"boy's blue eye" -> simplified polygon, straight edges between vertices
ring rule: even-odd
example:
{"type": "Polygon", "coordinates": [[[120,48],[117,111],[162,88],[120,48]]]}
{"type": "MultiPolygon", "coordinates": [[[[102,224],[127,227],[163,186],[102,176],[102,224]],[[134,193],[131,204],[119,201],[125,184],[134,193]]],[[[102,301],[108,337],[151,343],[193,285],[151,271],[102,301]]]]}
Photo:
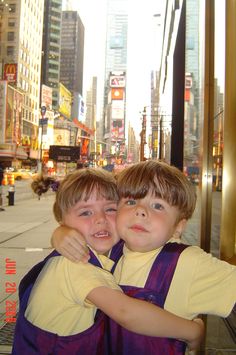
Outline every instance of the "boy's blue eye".
{"type": "Polygon", "coordinates": [[[128,205],[135,205],[136,204],[136,200],[132,199],[128,199],[125,203],[128,205]]]}
{"type": "Polygon", "coordinates": [[[89,216],[93,213],[91,211],[87,210],[85,211],[84,211],[80,213],[79,212],[79,216],[89,216]]]}
{"type": "Polygon", "coordinates": [[[153,208],[159,210],[163,210],[164,209],[163,205],[162,205],[159,203],[153,203],[152,206],[153,208]]]}
{"type": "Polygon", "coordinates": [[[115,208],[109,208],[105,211],[109,213],[117,212],[117,209],[115,208]]]}

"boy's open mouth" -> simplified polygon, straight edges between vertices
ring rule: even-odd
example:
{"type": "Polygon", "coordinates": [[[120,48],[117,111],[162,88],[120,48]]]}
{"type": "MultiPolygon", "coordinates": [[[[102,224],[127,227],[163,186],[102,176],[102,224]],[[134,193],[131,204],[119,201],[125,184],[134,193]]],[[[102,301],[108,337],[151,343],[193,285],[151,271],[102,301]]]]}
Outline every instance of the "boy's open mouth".
{"type": "Polygon", "coordinates": [[[108,236],[110,236],[110,232],[109,234],[108,231],[100,231],[92,235],[96,238],[110,237],[108,236]]]}

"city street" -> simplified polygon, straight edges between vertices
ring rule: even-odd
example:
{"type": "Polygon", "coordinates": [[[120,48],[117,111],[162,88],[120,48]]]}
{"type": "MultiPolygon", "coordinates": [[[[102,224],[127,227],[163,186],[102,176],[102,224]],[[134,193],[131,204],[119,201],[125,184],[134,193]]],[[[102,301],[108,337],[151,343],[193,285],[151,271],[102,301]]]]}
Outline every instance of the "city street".
{"type": "MultiPolygon", "coordinates": [[[[17,294],[17,288],[22,277],[33,265],[49,254],[51,250],[50,239],[52,232],[57,225],[52,212],[52,208],[55,196],[53,192],[49,192],[39,200],[36,195],[32,194],[28,181],[16,182],[15,202],[14,206],[7,206],[7,199],[5,199],[4,210],[0,212],[0,258],[1,262],[0,269],[1,284],[0,291],[0,355],[5,354],[11,354],[11,348],[12,336],[14,329],[14,319],[16,315],[18,299],[17,294]]],[[[210,350],[205,354],[217,354],[226,355],[229,353],[236,353],[236,346],[231,337],[223,320],[216,317],[208,317],[207,324],[207,333],[206,348],[210,350]],[[215,353],[214,349],[223,349],[215,353]]],[[[189,243],[198,244],[197,236],[199,225],[199,208],[197,205],[196,212],[190,222],[183,239],[189,243]]],[[[216,208],[213,213],[218,215],[218,225],[220,209],[216,208]]],[[[219,228],[217,227],[214,234],[216,239],[218,238],[219,228]]],[[[216,201],[221,197],[218,193],[215,196],[216,201]]],[[[8,187],[4,187],[4,194],[8,187]]]]}

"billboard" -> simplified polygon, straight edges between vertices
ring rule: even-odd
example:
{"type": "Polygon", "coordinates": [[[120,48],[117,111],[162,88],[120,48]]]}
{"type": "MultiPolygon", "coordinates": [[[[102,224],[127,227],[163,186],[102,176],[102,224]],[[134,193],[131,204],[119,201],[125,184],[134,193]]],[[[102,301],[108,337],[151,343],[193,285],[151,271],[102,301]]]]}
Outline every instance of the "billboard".
{"type": "Polygon", "coordinates": [[[49,149],[49,159],[59,162],[77,162],[80,158],[80,147],[78,146],[63,146],[51,145],[49,149]]]}
{"type": "Polygon", "coordinates": [[[83,98],[79,93],[79,108],[78,112],[79,116],[78,114],[79,117],[78,118],[80,122],[85,122],[85,113],[84,102],[83,98]]]}
{"type": "Polygon", "coordinates": [[[5,139],[6,123],[6,116],[7,98],[7,81],[5,81],[1,80],[0,83],[0,141],[1,143],[5,143],[5,139]]]}
{"type": "Polygon", "coordinates": [[[125,87],[125,76],[119,75],[111,75],[110,78],[110,87],[125,87]]]}
{"type": "Polygon", "coordinates": [[[67,118],[70,118],[71,116],[71,111],[72,95],[70,91],[62,84],[60,82],[59,87],[59,112],[67,118]]]}
{"type": "Polygon", "coordinates": [[[123,141],[125,137],[124,136],[125,132],[124,125],[124,120],[113,120],[112,122],[111,137],[112,141],[123,141]]]}
{"type": "Polygon", "coordinates": [[[47,110],[51,110],[52,108],[52,88],[48,86],[44,85],[42,85],[41,96],[41,107],[45,106],[47,110]]]}
{"type": "Polygon", "coordinates": [[[7,143],[18,143],[21,141],[21,137],[22,131],[21,133],[22,117],[23,95],[22,93],[15,88],[8,85],[7,100],[6,122],[5,139],[7,143]]]}
{"type": "Polygon", "coordinates": [[[124,98],[124,89],[122,88],[111,88],[111,99],[114,100],[123,100],[124,98]]]}
{"type": "Polygon", "coordinates": [[[112,101],[111,110],[111,115],[112,119],[124,119],[125,112],[124,109],[124,101],[122,100],[114,100],[112,101]]]}
{"type": "Polygon", "coordinates": [[[4,80],[6,80],[11,83],[16,83],[17,81],[17,63],[6,63],[4,66],[4,80]]]}

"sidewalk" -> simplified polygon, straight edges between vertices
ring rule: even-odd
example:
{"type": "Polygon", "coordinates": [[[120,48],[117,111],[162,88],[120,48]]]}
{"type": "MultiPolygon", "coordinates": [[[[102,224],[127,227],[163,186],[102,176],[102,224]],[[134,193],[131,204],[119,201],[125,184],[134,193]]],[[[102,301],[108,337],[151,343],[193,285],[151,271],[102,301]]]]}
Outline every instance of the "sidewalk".
{"type": "MultiPolygon", "coordinates": [[[[58,224],[54,219],[52,208],[55,197],[54,194],[43,196],[39,201],[37,197],[26,200],[16,201],[14,206],[4,206],[4,211],[0,211],[0,276],[1,280],[0,293],[0,354],[11,354],[12,335],[14,328],[14,322],[9,321],[6,323],[5,318],[9,319],[8,312],[9,306],[18,301],[17,292],[17,288],[22,277],[33,265],[49,254],[51,250],[50,239],[52,232],[58,224]]],[[[12,319],[14,316],[14,309],[10,309],[13,313],[12,319]]]]}
{"type": "MultiPolygon", "coordinates": [[[[5,321],[6,315],[6,302],[10,301],[14,302],[17,301],[17,288],[22,277],[33,265],[44,258],[51,251],[50,240],[52,232],[58,224],[54,219],[52,209],[55,195],[51,193],[44,196],[39,200],[35,197],[27,200],[17,200],[14,206],[4,206],[5,211],[0,211],[0,275],[1,279],[0,296],[0,355],[11,353],[12,336],[14,329],[14,323],[8,322],[7,325],[5,321]],[[9,268],[14,270],[15,269],[17,273],[7,273],[9,268]]],[[[236,354],[236,344],[230,334],[225,322],[221,318],[211,316],[207,318],[207,334],[205,348],[200,354],[221,355],[236,354]]],[[[187,242],[196,245],[196,225],[199,229],[199,221],[196,214],[195,214],[184,237],[187,242]]]]}

